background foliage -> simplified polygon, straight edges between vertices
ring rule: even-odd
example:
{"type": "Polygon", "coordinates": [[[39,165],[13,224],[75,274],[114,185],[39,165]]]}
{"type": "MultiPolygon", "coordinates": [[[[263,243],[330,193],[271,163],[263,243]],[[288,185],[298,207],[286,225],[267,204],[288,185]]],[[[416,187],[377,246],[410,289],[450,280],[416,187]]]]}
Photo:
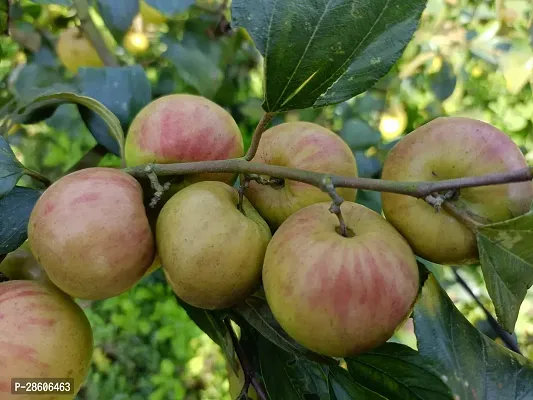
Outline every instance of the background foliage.
{"type": "MultiPolygon", "coordinates": [[[[529,161],[533,161],[533,6],[529,0],[430,0],[423,14],[421,25],[398,63],[371,90],[338,105],[290,112],[275,117],[274,123],[297,120],[313,121],[338,132],[349,144],[356,155],[361,177],[379,177],[384,157],[398,138],[437,116],[467,116],[487,121],[506,132],[520,145],[529,161]]],[[[145,23],[143,29],[150,41],[149,51],[135,56],[122,47],[122,40],[134,16],[110,6],[110,1],[97,1],[91,13],[107,42],[125,65],[121,70],[81,70],[78,76],[61,69],[54,53],[54,44],[60,31],[73,23],[74,10],[57,5],[68,1],[21,1],[11,7],[11,37],[0,36],[0,107],[9,107],[12,101],[24,102],[53,90],[63,89],[96,98],[114,112],[124,129],[138,111],[153,98],[176,92],[196,93],[210,98],[230,110],[243,132],[246,146],[250,143],[251,134],[262,114],[263,92],[263,62],[248,33],[242,28],[228,29],[229,10],[214,0],[147,2],[166,14],[166,22],[154,24],[145,23]]],[[[179,306],[159,270],[122,296],[100,302],[82,302],[94,329],[96,345],[90,377],[77,398],[83,399],[230,399],[224,359],[218,347],[193,323],[179,306]]],[[[86,108],[73,105],[52,106],[13,124],[7,137],[18,158],[26,167],[40,171],[53,180],[62,175],[81,160],[99,159],[100,165],[119,166],[118,149],[101,119],[86,108]]],[[[499,342],[481,309],[458,282],[452,269],[427,265],[464,315],[485,334],[499,342]]],[[[522,306],[516,329],[516,338],[524,355],[533,360],[533,293],[531,289],[522,306]]],[[[495,315],[479,267],[466,267],[458,271],[487,309],[495,315]]],[[[392,340],[415,348],[417,344],[411,320],[392,340]]],[[[359,191],[358,201],[379,212],[381,207],[378,193],[359,191]]],[[[333,385],[345,379],[344,372],[334,370],[333,385]]],[[[355,359],[348,362],[348,370],[356,369],[362,364],[355,359]]],[[[31,186],[28,178],[24,176],[18,185],[31,186]]],[[[263,339],[257,346],[273,346],[263,339]]],[[[286,105],[298,98],[285,98],[286,105]]]]}

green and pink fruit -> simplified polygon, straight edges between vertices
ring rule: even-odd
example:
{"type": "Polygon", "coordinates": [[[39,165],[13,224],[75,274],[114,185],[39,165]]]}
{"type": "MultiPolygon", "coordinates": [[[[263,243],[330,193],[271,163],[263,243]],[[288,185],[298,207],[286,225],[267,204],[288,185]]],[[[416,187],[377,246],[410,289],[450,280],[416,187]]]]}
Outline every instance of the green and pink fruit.
{"type": "Polygon", "coordinates": [[[340,207],[350,234],[346,238],[338,233],[339,222],[336,215],[329,213],[330,202],[311,205],[295,213],[284,222],[274,235],[266,251],[263,270],[263,280],[266,297],[274,316],[281,326],[291,337],[304,346],[320,354],[336,357],[346,357],[370,350],[386,342],[409,315],[417,295],[419,286],[419,273],[415,257],[404,238],[380,215],[361,205],[345,201],[340,207]]]}
{"type": "Polygon", "coordinates": [[[154,240],[143,204],[143,194],[139,183],[129,175],[119,170],[108,168],[88,168],[63,177],[48,188],[38,201],[30,216],[28,231],[30,245],[37,260],[43,267],[53,283],[62,290],[73,297],[95,300],[116,296],[127,290],[140,280],[154,260],[154,240]]]}
{"type": "MultiPolygon", "coordinates": [[[[268,164],[312,171],[353,177],[357,177],[357,167],[355,157],[347,144],[336,134],[318,125],[306,122],[293,122],[279,125],[269,129],[263,134],[256,154],[252,162],[268,164]]],[[[273,229],[277,229],[290,215],[307,206],[320,202],[328,201],[329,195],[318,188],[301,182],[287,180],[281,185],[261,185],[252,181],[245,195],[273,229]]],[[[357,190],[348,188],[338,188],[338,192],[346,201],[355,201],[357,190]]]]}
{"type": "MultiPolygon", "coordinates": [[[[398,181],[436,181],[512,171],[528,167],[526,160],[517,145],[504,133],[487,123],[467,118],[448,117],[436,119],[416,129],[396,144],[387,157],[382,174],[383,179],[398,181]]],[[[423,199],[389,193],[382,193],[383,212],[385,216],[407,240],[416,254],[432,262],[442,264],[465,264],[474,263],[479,259],[475,234],[466,226],[443,208],[438,212],[423,199]]],[[[528,182],[461,189],[454,204],[482,223],[494,223],[522,215],[528,211],[533,200],[533,184],[528,182]]]]}
{"type": "MultiPolygon", "coordinates": [[[[157,163],[164,164],[228,159],[242,157],[244,152],[242,135],[236,123],[230,114],[217,104],[203,97],[185,94],[176,94],[162,97],[150,103],[136,116],[129,129],[125,146],[125,158],[128,166],[136,166],[149,163],[157,163]]],[[[204,180],[218,180],[229,183],[233,182],[234,174],[211,174],[205,173],[186,177],[187,184],[204,180]]]]}
{"type": "MultiPolygon", "coordinates": [[[[70,378],[74,380],[72,393],[77,393],[88,374],[93,350],[93,337],[91,327],[82,309],[70,298],[60,291],[31,281],[16,281],[0,282],[0,399],[34,400],[34,395],[24,394],[11,396],[12,378],[70,378]]],[[[66,398],[66,396],[54,395],[44,395],[36,397],[51,400],[66,398]]],[[[75,398],[73,394],[67,398],[75,398]]]]}
{"type": "Polygon", "coordinates": [[[211,181],[195,183],[175,194],[164,206],[157,221],[156,236],[158,253],[160,257],[165,275],[177,296],[193,306],[206,309],[217,309],[230,307],[243,300],[257,290],[260,284],[262,265],[265,251],[272,234],[267,224],[245,197],[243,207],[244,213],[237,208],[239,194],[236,189],[222,182],[211,181]]]}

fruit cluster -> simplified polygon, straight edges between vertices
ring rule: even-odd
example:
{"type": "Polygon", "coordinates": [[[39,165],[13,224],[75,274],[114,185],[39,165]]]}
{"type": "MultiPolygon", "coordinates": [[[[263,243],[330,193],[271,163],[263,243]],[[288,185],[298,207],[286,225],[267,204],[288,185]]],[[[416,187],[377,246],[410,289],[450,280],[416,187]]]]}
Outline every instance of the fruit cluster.
{"type": "MultiPolygon", "coordinates": [[[[338,189],[345,229],[341,231],[338,217],[330,212],[330,194],[303,182],[265,178],[250,182],[244,197],[231,185],[236,177],[230,173],[201,173],[178,177],[162,177],[168,189],[158,208],[147,207],[152,193],[147,182],[139,182],[122,170],[96,167],[72,173],[55,182],[39,199],[28,222],[29,248],[46,274],[5,267],[2,272],[13,280],[0,284],[0,317],[6,322],[0,325],[2,358],[9,361],[0,364],[0,392],[6,384],[5,376],[51,376],[74,377],[77,388],[82,382],[90,361],[92,338],[88,321],[72,298],[98,300],[120,295],[161,264],[167,280],[178,297],[193,306],[206,309],[232,308],[262,287],[275,319],[294,340],[320,354],[337,357],[355,355],[384,343],[409,316],[419,291],[419,272],[415,254],[435,263],[461,264],[475,261],[478,256],[473,233],[445,209],[438,212],[423,199],[395,194],[382,194],[384,217],[356,202],[356,189],[338,189]],[[45,337],[49,347],[38,345],[45,337]]],[[[394,147],[384,164],[383,179],[402,181],[433,181],[514,170],[528,166],[518,147],[502,132],[482,122],[463,118],[439,118],[415,130],[394,147]]],[[[125,157],[128,166],[228,159],[244,156],[243,139],[234,120],[225,110],[207,99],[190,95],[170,95],[150,103],[134,120],[127,135],[125,157]]],[[[252,162],[353,177],[357,176],[356,161],[350,148],[334,133],[313,123],[297,122],[278,125],[264,132],[252,162]]],[[[469,213],[470,217],[484,223],[504,220],[527,212],[533,198],[533,185],[529,182],[466,189],[454,194],[455,205],[469,213]]]]}

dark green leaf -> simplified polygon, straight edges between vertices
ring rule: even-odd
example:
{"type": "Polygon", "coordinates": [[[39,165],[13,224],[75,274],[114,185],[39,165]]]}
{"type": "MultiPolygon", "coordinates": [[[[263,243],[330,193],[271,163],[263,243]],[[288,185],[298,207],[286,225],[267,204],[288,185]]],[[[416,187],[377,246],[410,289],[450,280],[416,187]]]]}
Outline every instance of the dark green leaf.
{"type": "Polygon", "coordinates": [[[355,119],[350,119],[345,122],[343,127],[340,132],[340,135],[353,151],[361,150],[365,150],[372,146],[379,144],[381,139],[381,135],[380,132],[374,129],[366,122],[362,120],[353,118],[355,119]]]}
{"type": "MultiPolygon", "coordinates": [[[[136,114],[151,101],[151,86],[142,67],[135,65],[126,67],[86,68],[80,69],[79,78],[83,94],[99,101],[118,117],[123,130],[126,131],[136,114]]],[[[114,137],[109,133],[109,129],[105,122],[92,111],[82,108],[80,112],[89,129],[97,141],[114,154],[119,155],[120,149],[114,137]]]]}
{"type": "Polygon", "coordinates": [[[382,166],[379,160],[375,157],[371,156],[367,156],[364,151],[357,151],[353,154],[355,155],[358,170],[358,174],[360,177],[371,178],[377,177],[381,170],[382,166]]]}
{"type": "Polygon", "coordinates": [[[200,95],[211,98],[215,95],[222,83],[223,79],[223,71],[219,68],[217,60],[194,45],[189,42],[178,42],[173,39],[166,38],[162,41],[167,45],[167,51],[162,55],[173,63],[179,76],[189,85],[196,89],[200,95]]]}
{"type": "Polygon", "coordinates": [[[236,307],[236,311],[253,327],[267,339],[279,347],[290,353],[293,353],[299,356],[305,357],[311,360],[334,365],[338,363],[334,359],[320,355],[309,350],[297,343],[291,338],[287,334],[276,321],[262,293],[257,293],[248,298],[241,304],[236,307]]]}
{"type": "Polygon", "coordinates": [[[382,211],[381,195],[379,192],[363,190],[359,189],[357,192],[357,198],[356,202],[365,206],[373,210],[378,213],[381,213],[382,211]]]}
{"type": "Polygon", "coordinates": [[[387,343],[379,348],[346,360],[352,378],[357,382],[365,387],[390,399],[396,398],[403,400],[454,400],[451,392],[436,373],[427,366],[427,362],[414,350],[404,345],[393,343],[387,343]]]}
{"type": "Polygon", "coordinates": [[[388,399],[362,386],[353,380],[347,371],[339,367],[331,368],[329,375],[329,384],[331,396],[332,399],[341,400],[386,400],[388,399]]]}
{"type": "Polygon", "coordinates": [[[452,391],[455,398],[476,400],[487,399],[533,399],[533,363],[525,358],[495,343],[472,326],[468,321],[457,309],[433,276],[430,276],[423,287],[421,296],[415,306],[414,313],[415,331],[420,355],[431,362],[433,367],[452,391]]]}
{"type": "Polygon", "coordinates": [[[291,1],[253,0],[233,0],[232,5],[233,25],[245,27],[250,33],[256,45],[265,58],[266,75],[265,80],[266,94],[263,106],[266,111],[282,111],[312,107],[319,107],[344,101],[368,89],[387,73],[400,56],[416,29],[426,1],[422,0],[295,0],[291,1]]]}
{"type": "MultiPolygon", "coordinates": [[[[8,24],[9,8],[9,4],[8,0],[0,0],[0,34],[6,34],[8,30],[8,24]]],[[[2,51],[0,46],[0,56],[2,51]]]]}
{"type": "Polygon", "coordinates": [[[72,0],[29,0],[31,1],[38,4],[56,4],[64,6],[71,6],[72,4],[72,0]]]}
{"type": "Polygon", "coordinates": [[[259,358],[261,374],[263,378],[266,390],[270,399],[274,400],[279,399],[307,399],[306,395],[314,395],[323,400],[330,400],[327,381],[328,371],[328,366],[321,366],[316,364],[303,361],[291,354],[284,351],[263,337],[259,337],[258,344],[259,358]]]}
{"type": "Polygon", "coordinates": [[[97,4],[100,14],[106,25],[113,34],[117,40],[121,40],[130,27],[134,18],[139,13],[139,0],[123,0],[119,1],[113,0],[98,0],[97,4]]]}
{"type": "Polygon", "coordinates": [[[234,362],[235,358],[235,352],[231,336],[224,322],[225,315],[219,311],[213,311],[201,309],[192,306],[177,297],[178,302],[188,315],[196,324],[203,331],[221,348],[225,355],[226,359],[230,362],[234,362]]]}
{"type": "Polygon", "coordinates": [[[17,159],[10,147],[8,142],[0,135],[0,198],[5,195],[13,189],[20,178],[23,174],[24,168],[22,164],[17,159]]]}
{"type": "Polygon", "coordinates": [[[23,104],[30,102],[36,97],[59,92],[77,92],[75,87],[65,82],[58,69],[37,64],[26,64],[21,70],[16,77],[14,84],[14,91],[20,103],[23,104]]]}
{"type": "Polygon", "coordinates": [[[185,10],[195,3],[195,0],[145,0],[146,3],[152,7],[160,11],[164,14],[171,15],[177,14],[185,10]]]}
{"type": "Polygon", "coordinates": [[[443,61],[441,69],[437,72],[429,76],[429,79],[432,91],[434,92],[435,96],[438,100],[443,101],[452,95],[455,89],[457,81],[457,78],[453,69],[453,67],[448,61],[443,61]]]}
{"type": "Polygon", "coordinates": [[[533,211],[522,216],[508,221],[482,227],[478,231],[477,239],[482,269],[488,292],[494,304],[498,320],[508,332],[513,332],[520,308],[528,289],[533,285],[533,248],[531,244],[533,240],[533,211]]]}
{"type": "Polygon", "coordinates": [[[32,210],[41,194],[41,192],[33,189],[21,187],[15,187],[13,190],[3,197],[0,198],[0,221],[3,221],[0,225],[0,254],[6,254],[15,250],[27,240],[27,225],[32,210]]]}

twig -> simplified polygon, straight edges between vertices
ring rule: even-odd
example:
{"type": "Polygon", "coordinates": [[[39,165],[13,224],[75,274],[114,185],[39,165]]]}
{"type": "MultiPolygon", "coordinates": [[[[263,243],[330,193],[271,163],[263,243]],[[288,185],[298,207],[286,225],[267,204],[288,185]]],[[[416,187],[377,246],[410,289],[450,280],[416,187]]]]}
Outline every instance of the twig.
{"type": "MultiPolygon", "coordinates": [[[[298,169],[266,164],[249,162],[242,158],[237,159],[168,164],[152,164],[153,172],[161,176],[184,175],[200,173],[236,173],[255,174],[303,182],[321,188],[324,178],[330,178],[332,183],[336,188],[341,187],[352,188],[409,195],[418,198],[425,198],[433,193],[456,189],[504,184],[528,181],[533,179],[532,168],[526,168],[518,170],[481,176],[460,178],[433,182],[405,182],[376,179],[330,175],[322,173],[298,169]]],[[[136,177],[146,177],[145,166],[138,166],[124,169],[124,171],[136,177]]]]}
{"type": "Polygon", "coordinates": [[[275,114],[273,113],[265,113],[259,122],[253,134],[251,143],[249,148],[245,156],[245,160],[249,161],[253,159],[257,151],[262,134],[264,133],[268,125],[271,121],[275,114]]]}
{"type": "Polygon", "coordinates": [[[103,38],[98,29],[95,25],[89,13],[89,8],[87,0],[73,0],[73,3],[77,11],[77,15],[80,21],[82,29],[100,57],[104,65],[113,67],[119,65],[118,59],[108,48],[103,38]]]}
{"type": "Polygon", "coordinates": [[[227,317],[224,322],[230,334],[236,353],[245,376],[245,384],[247,379],[254,388],[260,400],[268,400],[265,392],[261,384],[257,379],[254,372],[238,339],[231,325],[231,320],[227,317]]]}
{"type": "Polygon", "coordinates": [[[24,174],[25,174],[41,182],[47,187],[49,187],[52,183],[52,181],[45,176],[38,172],[27,168],[24,168],[24,174]]]}
{"type": "Polygon", "coordinates": [[[478,305],[483,311],[490,325],[493,329],[506,345],[510,349],[519,354],[522,354],[513,336],[504,330],[497,321],[492,315],[484,306],[461,276],[459,274],[456,269],[452,267],[452,269],[457,281],[470,295],[475,301],[478,305]]]}
{"type": "Polygon", "coordinates": [[[240,177],[240,184],[238,190],[239,197],[237,207],[242,214],[246,216],[243,205],[244,199],[244,193],[247,188],[248,188],[250,179],[248,175],[246,174],[241,174],[240,177]]]}

